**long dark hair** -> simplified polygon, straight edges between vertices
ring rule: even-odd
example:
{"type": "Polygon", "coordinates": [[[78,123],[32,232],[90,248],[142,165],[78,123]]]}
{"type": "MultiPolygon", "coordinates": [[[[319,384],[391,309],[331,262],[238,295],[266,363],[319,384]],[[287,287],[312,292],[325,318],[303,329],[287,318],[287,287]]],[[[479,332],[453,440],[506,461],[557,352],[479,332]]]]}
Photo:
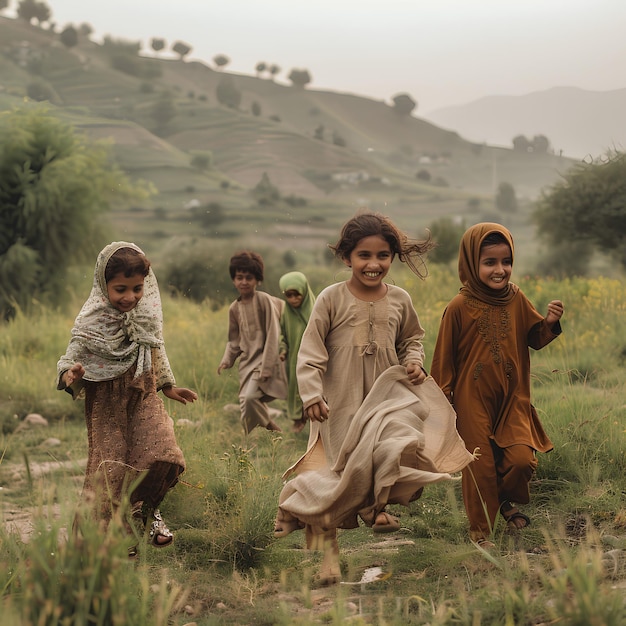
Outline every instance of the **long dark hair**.
{"type": "Polygon", "coordinates": [[[425,278],[428,274],[423,256],[435,245],[430,236],[425,240],[410,239],[405,233],[398,229],[389,217],[376,212],[362,212],[357,214],[344,224],[337,242],[329,247],[339,260],[347,260],[360,241],[368,236],[381,236],[387,241],[393,254],[398,256],[399,260],[404,263],[420,278],[425,278]]]}

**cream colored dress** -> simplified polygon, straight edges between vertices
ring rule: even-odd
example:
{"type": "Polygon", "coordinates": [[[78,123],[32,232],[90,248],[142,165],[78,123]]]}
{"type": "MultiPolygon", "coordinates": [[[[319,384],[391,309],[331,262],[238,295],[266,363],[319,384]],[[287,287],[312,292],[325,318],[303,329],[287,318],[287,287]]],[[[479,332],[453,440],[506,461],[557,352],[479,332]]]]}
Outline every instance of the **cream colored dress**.
{"type": "Polygon", "coordinates": [[[285,484],[279,499],[279,519],[296,519],[305,524],[326,528],[355,528],[359,514],[369,525],[388,502],[405,504],[419,496],[421,488],[428,483],[450,478],[449,472],[457,472],[472,460],[455,428],[455,415],[444,395],[431,378],[416,386],[409,383],[405,368],[408,363],[423,364],[424,353],[421,341],[424,334],[408,292],[389,284],[387,296],[375,302],[360,301],[351,294],[345,282],[327,287],[318,297],[302,341],[298,361],[299,389],[305,408],[325,398],[330,410],[329,419],[322,423],[312,422],[307,452],[284,476],[297,475],[285,484]]]}

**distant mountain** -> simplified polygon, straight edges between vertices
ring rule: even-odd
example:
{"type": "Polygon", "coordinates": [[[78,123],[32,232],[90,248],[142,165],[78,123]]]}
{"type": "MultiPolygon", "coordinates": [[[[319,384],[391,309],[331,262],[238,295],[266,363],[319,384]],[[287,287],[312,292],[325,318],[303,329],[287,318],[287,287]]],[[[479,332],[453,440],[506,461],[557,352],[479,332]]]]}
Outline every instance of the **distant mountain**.
{"type": "Polygon", "coordinates": [[[626,88],[603,92],[589,91],[573,87],[556,87],[545,91],[531,93],[523,96],[488,96],[464,105],[442,108],[426,114],[420,113],[422,117],[444,128],[453,129],[466,139],[477,142],[510,147],[514,136],[523,135],[531,139],[536,135],[546,135],[555,153],[574,158],[596,157],[605,153],[609,149],[626,150],[626,88]]]}

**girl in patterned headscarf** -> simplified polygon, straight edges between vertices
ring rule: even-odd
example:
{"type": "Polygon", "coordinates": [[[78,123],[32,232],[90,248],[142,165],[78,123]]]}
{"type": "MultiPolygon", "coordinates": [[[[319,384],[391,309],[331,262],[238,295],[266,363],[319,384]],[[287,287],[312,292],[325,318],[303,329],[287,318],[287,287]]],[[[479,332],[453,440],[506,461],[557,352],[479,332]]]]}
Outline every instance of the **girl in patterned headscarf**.
{"type": "Polygon", "coordinates": [[[76,318],[67,350],[57,363],[58,389],[64,389],[75,398],[84,397],[89,449],[83,496],[86,501],[95,505],[96,514],[106,525],[121,502],[124,489],[142,475],[142,479],[129,496],[134,518],[147,524],[151,543],[157,547],[169,545],[174,537],[163,521],[158,508],[168,490],[176,484],[185,467],[184,457],[176,442],[172,421],[156,391],[161,390],[166,397],[184,404],[198,399],[195,391],[177,386],[166,355],[163,339],[161,301],[157,282],[149,262],[139,247],[129,242],[113,242],[98,254],[91,294],[76,318]]]}
{"type": "Polygon", "coordinates": [[[307,419],[304,415],[302,401],[298,392],[296,369],[298,353],[302,338],[312,311],[315,297],[306,277],[302,272],[294,271],[282,276],[279,281],[279,286],[286,301],[280,320],[281,328],[281,335],[280,358],[287,361],[288,396],[287,401],[288,416],[293,420],[293,428],[294,432],[300,432],[306,424],[307,419]]]}
{"type": "Polygon", "coordinates": [[[540,315],[518,287],[510,281],[514,257],[514,246],[511,234],[505,227],[495,223],[480,223],[469,228],[461,239],[458,268],[462,287],[459,294],[451,300],[443,314],[433,358],[431,373],[455,408],[457,415],[457,428],[468,450],[480,449],[478,461],[462,470],[463,495],[470,526],[470,537],[480,545],[494,547],[490,539],[499,510],[511,530],[516,531],[530,524],[530,520],[516,505],[529,503],[529,483],[537,464],[536,453],[552,450],[552,443],[544,431],[530,399],[530,363],[529,348],[541,349],[562,333],[559,321],[563,313],[563,303],[557,299],[549,302],[546,317],[540,315]]]}

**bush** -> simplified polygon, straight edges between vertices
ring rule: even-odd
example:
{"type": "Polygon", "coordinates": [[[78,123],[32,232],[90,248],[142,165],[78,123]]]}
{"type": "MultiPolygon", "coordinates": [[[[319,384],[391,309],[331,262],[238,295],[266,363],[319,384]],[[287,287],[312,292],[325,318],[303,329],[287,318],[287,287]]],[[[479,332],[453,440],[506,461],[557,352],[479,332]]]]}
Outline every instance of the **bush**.
{"type": "Polygon", "coordinates": [[[49,101],[54,101],[54,90],[47,81],[41,80],[35,80],[27,85],[27,95],[29,98],[38,102],[49,101]]]}
{"type": "Polygon", "coordinates": [[[217,310],[232,300],[234,295],[232,284],[228,270],[228,264],[232,251],[216,251],[214,246],[209,247],[201,244],[186,247],[184,252],[179,251],[171,257],[171,261],[165,265],[162,282],[167,286],[171,294],[177,297],[187,297],[196,302],[202,302],[209,301],[212,310],[217,310]]]}
{"type": "Polygon", "coordinates": [[[201,171],[205,171],[210,169],[212,165],[213,157],[213,152],[206,150],[202,151],[195,151],[191,152],[192,157],[190,163],[193,168],[201,171]]]}
{"type": "Polygon", "coordinates": [[[241,103],[242,97],[241,91],[236,87],[232,77],[228,75],[221,76],[221,78],[216,88],[216,96],[219,103],[230,108],[238,109],[241,103]]]}
{"type": "Polygon", "coordinates": [[[211,229],[223,222],[224,218],[224,212],[221,205],[216,202],[211,202],[209,203],[198,207],[194,207],[191,209],[192,219],[200,224],[204,229],[211,229]]]}
{"type": "Polygon", "coordinates": [[[449,217],[445,217],[437,220],[429,225],[429,230],[436,245],[428,254],[428,260],[435,263],[446,264],[457,258],[460,241],[466,229],[464,222],[456,223],[449,217]]]}

